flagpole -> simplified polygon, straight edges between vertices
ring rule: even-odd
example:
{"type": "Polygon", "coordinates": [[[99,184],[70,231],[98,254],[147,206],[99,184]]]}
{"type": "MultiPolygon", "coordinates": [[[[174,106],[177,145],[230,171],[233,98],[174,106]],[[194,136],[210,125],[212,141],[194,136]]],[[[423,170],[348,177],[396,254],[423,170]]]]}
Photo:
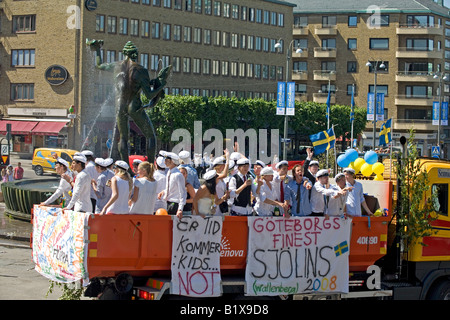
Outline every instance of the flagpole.
{"type": "MultiPolygon", "coordinates": [[[[330,84],[331,80],[328,80],[328,93],[327,106],[326,110],[327,116],[327,130],[331,129],[330,128],[330,108],[331,101],[330,84]]],[[[329,154],[327,149],[326,158],[326,166],[328,170],[328,162],[329,164],[328,156],[329,154]]]]}
{"type": "MultiPolygon", "coordinates": [[[[336,150],[336,142],[335,140],[334,147],[334,157],[335,159],[333,171],[334,177],[336,176],[337,172],[337,165],[336,150]]],[[[334,125],[332,125],[333,132],[335,135],[334,130],[334,125]]]]}
{"type": "Polygon", "coordinates": [[[353,140],[354,122],[354,94],[355,84],[353,84],[352,87],[352,93],[351,110],[351,143],[350,147],[353,148],[353,140]]]}

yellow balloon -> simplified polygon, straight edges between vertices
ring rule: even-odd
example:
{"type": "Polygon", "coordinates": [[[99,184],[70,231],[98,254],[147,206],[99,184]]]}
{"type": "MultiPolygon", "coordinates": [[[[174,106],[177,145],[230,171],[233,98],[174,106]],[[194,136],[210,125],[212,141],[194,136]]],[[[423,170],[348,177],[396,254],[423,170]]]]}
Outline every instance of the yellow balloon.
{"type": "Polygon", "coordinates": [[[384,179],[382,175],[383,174],[377,174],[374,180],[377,181],[383,181],[384,179]]]}
{"type": "Polygon", "coordinates": [[[373,166],[367,163],[364,163],[361,167],[361,172],[364,176],[369,177],[373,172],[372,167],[373,166]]]}
{"type": "Polygon", "coordinates": [[[364,163],[365,165],[365,160],[362,158],[357,158],[354,162],[354,167],[355,171],[360,171],[363,165],[364,163]]]}
{"type": "Polygon", "coordinates": [[[374,164],[373,163],[372,169],[373,167],[373,172],[378,175],[382,174],[383,173],[384,173],[385,168],[383,164],[379,162],[378,162],[374,164]]]}

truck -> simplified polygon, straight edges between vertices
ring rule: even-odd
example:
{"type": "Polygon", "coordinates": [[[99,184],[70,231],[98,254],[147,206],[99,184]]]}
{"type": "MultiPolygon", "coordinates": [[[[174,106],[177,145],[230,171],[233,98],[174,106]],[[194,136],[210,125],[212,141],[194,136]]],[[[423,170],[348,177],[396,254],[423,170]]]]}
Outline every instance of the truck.
{"type": "MultiPolygon", "coordinates": [[[[449,198],[448,187],[450,180],[450,161],[421,158],[421,165],[428,174],[432,188],[439,187],[438,201],[440,206],[432,225],[437,233],[423,238],[407,252],[402,252],[399,240],[396,234],[395,181],[389,177],[382,181],[366,180],[359,180],[363,185],[367,202],[373,211],[380,209],[384,214],[377,216],[353,217],[351,221],[352,226],[350,239],[349,264],[349,292],[332,294],[309,293],[290,295],[279,295],[277,299],[364,299],[368,298],[387,299],[448,300],[450,296],[450,219],[448,215],[449,198]]],[[[164,215],[136,215],[93,215],[89,217],[85,240],[87,244],[86,261],[89,283],[85,291],[85,296],[103,299],[161,300],[176,298],[170,292],[171,281],[172,231],[175,217],[164,215]]],[[[224,297],[244,298],[248,242],[248,231],[247,217],[231,216],[224,215],[223,220],[222,240],[220,250],[220,268],[224,297]]]]}

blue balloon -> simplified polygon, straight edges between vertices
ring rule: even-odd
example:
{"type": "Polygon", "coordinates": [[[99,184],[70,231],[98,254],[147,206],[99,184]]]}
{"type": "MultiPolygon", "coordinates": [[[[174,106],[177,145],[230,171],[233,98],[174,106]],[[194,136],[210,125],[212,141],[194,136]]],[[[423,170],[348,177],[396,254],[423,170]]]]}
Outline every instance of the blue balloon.
{"type": "Polygon", "coordinates": [[[355,161],[358,157],[358,153],[357,150],[353,149],[347,149],[345,153],[346,157],[350,162],[350,163],[355,161]]]}
{"type": "Polygon", "coordinates": [[[337,163],[339,166],[344,168],[349,166],[350,162],[348,158],[347,158],[345,154],[341,154],[337,159],[337,163]]]}
{"type": "Polygon", "coordinates": [[[373,151],[369,151],[365,154],[364,159],[368,164],[372,165],[378,161],[378,154],[373,151]]]}

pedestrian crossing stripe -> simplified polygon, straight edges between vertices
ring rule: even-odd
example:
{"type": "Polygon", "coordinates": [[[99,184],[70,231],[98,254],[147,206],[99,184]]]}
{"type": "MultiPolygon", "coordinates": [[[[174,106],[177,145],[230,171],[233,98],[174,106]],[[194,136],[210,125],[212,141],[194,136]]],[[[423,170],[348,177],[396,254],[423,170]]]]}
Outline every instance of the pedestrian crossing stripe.
{"type": "Polygon", "coordinates": [[[348,252],[348,245],[347,241],[344,241],[334,247],[334,249],[336,257],[345,253],[348,252]]]}

